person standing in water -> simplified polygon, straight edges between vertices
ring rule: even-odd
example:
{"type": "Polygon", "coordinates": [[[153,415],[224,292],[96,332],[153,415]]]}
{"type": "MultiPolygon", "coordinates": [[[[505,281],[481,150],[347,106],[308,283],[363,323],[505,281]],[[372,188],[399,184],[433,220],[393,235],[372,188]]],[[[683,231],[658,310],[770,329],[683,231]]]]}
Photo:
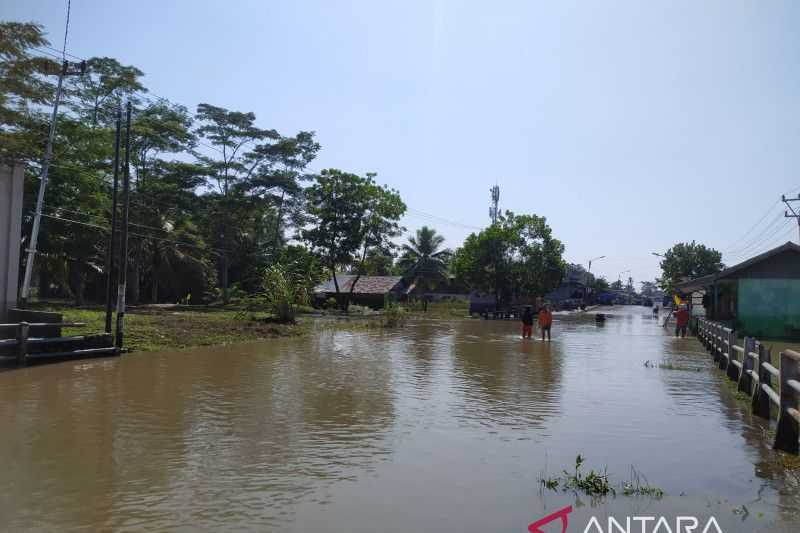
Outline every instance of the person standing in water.
{"type": "Polygon", "coordinates": [[[676,323],[675,336],[685,338],[688,324],[690,319],[690,313],[687,308],[686,304],[681,304],[678,310],[675,314],[676,323]]]}
{"type": "Polygon", "coordinates": [[[541,331],[542,341],[546,340],[545,339],[545,333],[549,342],[551,338],[552,312],[551,312],[548,304],[546,304],[539,310],[538,317],[538,324],[541,331]]]}
{"type": "Polygon", "coordinates": [[[521,316],[522,326],[522,335],[523,339],[532,337],[532,327],[534,318],[533,311],[531,306],[525,306],[525,307],[521,316]]]}

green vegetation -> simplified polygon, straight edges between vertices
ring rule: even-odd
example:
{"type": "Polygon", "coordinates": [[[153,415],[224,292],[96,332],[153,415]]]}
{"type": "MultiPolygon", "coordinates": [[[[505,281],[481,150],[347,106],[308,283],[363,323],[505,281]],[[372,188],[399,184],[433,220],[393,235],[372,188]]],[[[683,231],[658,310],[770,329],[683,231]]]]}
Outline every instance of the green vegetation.
{"type": "Polygon", "coordinates": [[[310,226],[301,231],[303,237],[320,255],[322,263],[328,267],[334,281],[337,300],[343,310],[347,310],[360,277],[364,271],[364,265],[370,251],[388,251],[394,247],[391,239],[400,235],[399,219],[405,213],[406,207],[397,192],[377,185],[373,180],[374,174],[368,174],[366,178],[336,170],[324,170],[316,178],[315,183],[304,192],[308,200],[306,209],[310,226]],[[354,264],[356,276],[347,292],[342,292],[337,277],[337,269],[344,264],[354,264]]]}
{"type": "MultiPolygon", "coordinates": [[[[541,474],[539,481],[543,488],[555,491],[559,490],[579,492],[594,497],[616,496],[617,490],[610,482],[608,472],[604,469],[601,473],[594,470],[584,473],[583,468],[585,458],[578,454],[576,458],[573,472],[563,470],[564,477],[549,477],[541,474]]],[[[645,496],[655,498],[660,498],[664,495],[664,491],[656,487],[650,486],[639,472],[631,467],[631,479],[620,486],[618,491],[627,496],[645,496]]]]}
{"type": "MultiPolygon", "coordinates": [[[[305,330],[304,326],[276,324],[257,320],[240,320],[238,311],[210,308],[191,309],[177,305],[174,309],[147,308],[127,313],[125,318],[126,346],[135,351],[146,351],[163,350],[199,346],[220,345],[243,341],[304,334],[305,330]]],[[[104,310],[99,308],[77,308],[70,306],[50,306],[46,309],[62,313],[66,321],[86,322],[86,327],[65,329],[64,334],[97,333],[104,329],[104,310]]]]}
{"type": "MultiPolygon", "coordinates": [[[[401,246],[399,260],[397,240],[404,230],[398,222],[407,210],[399,192],[376,182],[374,173],[359,175],[334,168],[308,173],[321,148],[313,131],[282,133],[261,124],[253,112],[227,109],[205,102],[192,109],[149,94],[143,69],[106,57],[87,58],[85,74],[65,77],[34,273],[34,301],[71,300],[79,306],[103,301],[105,290],[111,214],[111,197],[116,125],[122,104],[132,105],[131,137],[121,142],[130,141],[130,220],[127,301],[133,307],[145,303],[233,304],[245,307],[245,315],[268,313],[273,320],[290,322],[296,313],[311,302],[311,289],[329,276],[334,276],[337,308],[347,311],[361,275],[401,275],[416,286],[417,299],[426,311],[429,292],[437,288],[461,294],[474,290],[498,295],[504,302],[517,295],[540,296],[559,284],[564,268],[562,245],[541,216],[504,213],[494,225],[469,237],[462,248],[452,253],[434,228],[423,226],[401,246]],[[355,275],[355,281],[346,288],[339,287],[337,272],[355,275]]],[[[23,235],[29,235],[54,96],[59,63],[39,56],[41,47],[49,45],[40,24],[0,21],[0,160],[26,164],[23,235]]],[[[466,316],[458,306],[433,306],[432,317],[466,316]]],[[[387,322],[401,324],[400,310],[388,309],[387,322]]]]}
{"type": "MultiPolygon", "coordinates": [[[[408,242],[402,246],[402,255],[398,264],[406,276],[414,280],[419,291],[424,292],[430,291],[436,282],[446,278],[452,253],[449,249],[443,248],[444,238],[433,229],[423,225],[421,229],[417,230],[416,235],[409,237],[408,242]]],[[[427,310],[427,300],[423,299],[423,311],[427,310]]]]}
{"type": "Polygon", "coordinates": [[[662,275],[659,284],[666,292],[671,293],[675,284],[686,278],[692,279],[718,272],[724,268],[724,264],[721,262],[722,256],[720,252],[693,241],[689,243],[678,243],[664,253],[660,264],[662,275]]]}
{"type": "Polygon", "coordinates": [[[534,215],[517,215],[507,211],[496,223],[478,233],[468,236],[462,247],[456,251],[452,263],[453,273],[464,280],[469,286],[487,294],[493,294],[499,303],[509,303],[514,296],[523,295],[528,296],[545,294],[557,286],[561,280],[565,267],[563,258],[564,246],[560,241],[554,238],[545,218],[534,215]]]}

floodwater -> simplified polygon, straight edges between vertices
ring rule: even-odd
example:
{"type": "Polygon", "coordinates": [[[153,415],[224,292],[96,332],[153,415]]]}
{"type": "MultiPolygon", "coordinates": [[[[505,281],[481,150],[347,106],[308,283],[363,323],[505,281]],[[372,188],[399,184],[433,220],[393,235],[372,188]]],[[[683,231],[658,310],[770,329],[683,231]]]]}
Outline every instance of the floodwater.
{"type": "MultiPolygon", "coordinates": [[[[555,316],[552,343],[520,339],[516,322],[475,320],[415,321],[398,330],[351,332],[323,330],[309,337],[34,367],[0,373],[0,530],[368,532],[526,532],[529,523],[571,504],[570,531],[583,531],[591,516],[663,515],[674,524],[675,515],[696,515],[702,525],[713,514],[723,531],[797,531],[800,488],[797,472],[783,467],[784,456],[771,450],[766,424],[753,417],[695,339],[674,339],[649,316],[649,308],[615,307],[605,325],[596,325],[592,315],[555,316]],[[632,467],[667,494],[662,498],[618,496],[600,499],[542,488],[539,480],[572,468],[577,454],[586,458],[586,468],[606,469],[613,485],[630,479],[632,467]]],[[[561,531],[554,521],[544,531],[561,531]]]]}

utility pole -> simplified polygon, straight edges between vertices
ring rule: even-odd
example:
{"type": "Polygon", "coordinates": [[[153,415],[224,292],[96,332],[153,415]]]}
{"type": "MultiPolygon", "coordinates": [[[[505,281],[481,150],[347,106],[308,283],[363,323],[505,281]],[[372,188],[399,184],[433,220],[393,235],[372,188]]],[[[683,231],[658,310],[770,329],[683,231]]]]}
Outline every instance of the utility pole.
{"type": "Polygon", "coordinates": [[[498,206],[499,202],[500,190],[499,185],[496,185],[490,189],[491,197],[491,206],[489,212],[490,217],[493,225],[497,223],[497,221],[499,214],[499,208],[498,206]]]}
{"type": "Polygon", "coordinates": [[[69,62],[65,60],[62,64],[58,79],[55,99],[52,114],[45,154],[42,164],[42,169],[33,224],[29,246],[20,300],[24,304],[28,300],[31,279],[35,257],[37,251],[38,237],[46,188],[48,180],[49,168],[52,157],[58,110],[62,94],[63,80],[65,76],[85,74],[86,62],[82,61],[78,66],[77,70],[71,70],[69,62]]]}
{"type": "Polygon", "coordinates": [[[114,155],[113,183],[112,198],[111,227],[111,234],[107,252],[106,265],[106,304],[105,331],[110,334],[112,331],[112,308],[113,266],[116,247],[118,182],[119,166],[120,139],[121,135],[121,108],[119,105],[117,109],[114,155]]]}
{"type": "Polygon", "coordinates": [[[786,198],[785,195],[781,195],[781,200],[785,203],[788,209],[785,213],[785,217],[790,218],[796,218],[798,225],[798,243],[800,243],[800,213],[793,208],[791,204],[793,202],[800,202],[800,194],[798,194],[797,198],[786,198]],[[790,216],[789,211],[791,211],[791,215],[790,216]]]}
{"type": "Polygon", "coordinates": [[[121,350],[123,346],[124,326],[125,302],[127,280],[128,238],[130,178],[130,129],[132,108],[132,104],[129,100],[126,106],[126,127],[125,150],[125,159],[123,177],[123,208],[120,247],[120,256],[118,278],[116,335],[116,347],[121,350]]]}

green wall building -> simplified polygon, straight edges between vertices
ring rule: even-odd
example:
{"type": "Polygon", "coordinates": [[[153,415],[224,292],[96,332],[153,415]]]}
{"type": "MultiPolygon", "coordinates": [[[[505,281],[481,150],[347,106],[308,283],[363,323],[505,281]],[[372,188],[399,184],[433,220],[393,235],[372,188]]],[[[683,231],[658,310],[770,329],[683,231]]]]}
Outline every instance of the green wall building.
{"type": "Polygon", "coordinates": [[[705,291],[703,302],[707,318],[727,324],[737,330],[739,334],[764,339],[800,340],[800,245],[788,242],[783,245],[715,274],[684,282],[676,286],[677,291],[684,295],[705,291]]]}

